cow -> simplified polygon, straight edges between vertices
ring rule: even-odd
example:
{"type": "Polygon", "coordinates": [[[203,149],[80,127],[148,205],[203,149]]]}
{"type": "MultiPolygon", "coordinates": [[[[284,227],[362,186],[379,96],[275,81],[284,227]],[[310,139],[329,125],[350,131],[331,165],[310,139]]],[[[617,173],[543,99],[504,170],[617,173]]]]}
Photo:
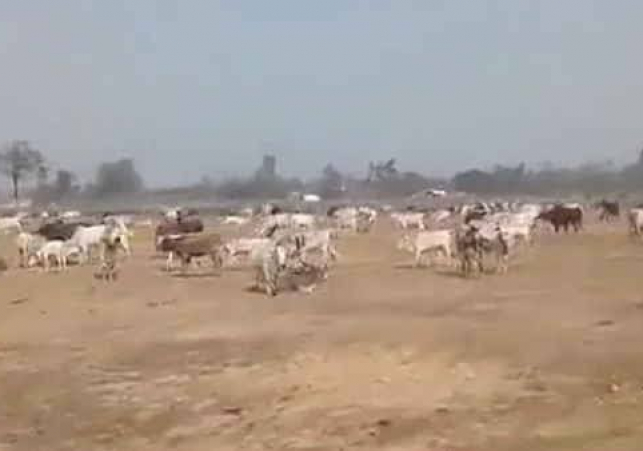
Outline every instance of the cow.
{"type": "Polygon", "coordinates": [[[59,240],[66,241],[70,239],[79,227],[89,227],[93,224],[83,222],[65,223],[61,221],[58,221],[44,224],[35,232],[49,241],[54,240],[59,240]]]}
{"type": "Polygon", "coordinates": [[[295,252],[305,260],[307,255],[316,252],[320,254],[321,260],[320,266],[327,270],[330,261],[337,261],[338,255],[333,242],[333,231],[327,229],[325,230],[320,230],[301,232],[296,233],[290,236],[290,243],[294,244],[295,252]]]}
{"type": "Polygon", "coordinates": [[[49,272],[51,267],[50,265],[52,257],[56,262],[57,266],[59,270],[65,270],[67,267],[68,258],[72,255],[76,254],[80,254],[81,250],[79,247],[71,243],[60,240],[53,240],[45,243],[37,252],[37,257],[43,266],[44,272],[49,272]]]}
{"type": "Polygon", "coordinates": [[[418,213],[414,212],[405,212],[403,213],[392,213],[390,216],[394,223],[395,224],[402,229],[405,230],[412,228],[416,228],[420,230],[425,230],[426,227],[424,222],[425,214],[421,212],[418,213]]]}
{"type": "Polygon", "coordinates": [[[244,257],[249,258],[252,253],[255,249],[262,248],[268,246],[273,241],[269,238],[237,238],[229,241],[222,246],[221,253],[221,257],[224,262],[228,262],[230,263],[237,262],[239,257],[244,257]]]}
{"type": "Polygon", "coordinates": [[[129,231],[122,225],[114,225],[116,224],[105,225],[101,224],[87,227],[81,226],[77,228],[74,234],[69,241],[81,249],[82,260],[85,262],[91,262],[92,250],[98,249],[101,263],[104,259],[103,248],[101,244],[103,239],[106,237],[120,238],[120,244],[128,255],[131,253],[129,245],[129,231]]]}
{"type": "Polygon", "coordinates": [[[484,269],[483,265],[482,256],[483,251],[481,239],[475,227],[466,227],[466,228],[456,230],[456,247],[460,262],[460,271],[464,277],[468,277],[473,274],[476,270],[482,275],[484,269]]]}
{"type": "Polygon", "coordinates": [[[275,296],[278,292],[278,283],[280,274],[285,270],[287,261],[287,251],[285,247],[277,243],[273,242],[268,246],[253,249],[251,256],[251,260],[255,270],[255,287],[264,290],[268,296],[275,296]]]}
{"type": "Polygon", "coordinates": [[[28,267],[32,259],[37,257],[37,253],[44,245],[47,241],[44,237],[24,232],[21,232],[16,239],[16,243],[18,250],[20,267],[28,267]]]}
{"type": "Polygon", "coordinates": [[[241,226],[249,223],[250,222],[250,218],[248,217],[232,215],[227,215],[229,216],[226,216],[221,220],[221,224],[226,225],[236,225],[241,226]]]}
{"type": "Polygon", "coordinates": [[[155,241],[157,249],[159,251],[160,241],[165,237],[171,235],[182,235],[200,233],[204,231],[204,225],[201,219],[196,217],[192,217],[188,218],[185,218],[180,221],[168,221],[158,224],[155,231],[155,241]]]}
{"type": "Polygon", "coordinates": [[[13,231],[18,232],[18,233],[22,231],[22,223],[23,215],[16,215],[12,217],[0,217],[0,232],[5,233],[13,231]]]}
{"type": "Polygon", "coordinates": [[[405,234],[400,240],[397,245],[398,249],[408,251],[414,253],[415,259],[415,267],[421,266],[425,254],[431,252],[439,252],[446,258],[451,258],[453,255],[452,245],[454,236],[450,230],[437,230],[433,231],[420,231],[413,237],[405,234]]]}
{"type": "Polygon", "coordinates": [[[223,243],[221,236],[216,233],[202,233],[204,234],[173,236],[166,236],[161,239],[160,248],[163,252],[168,252],[168,257],[166,263],[166,269],[171,272],[174,258],[177,257],[181,261],[182,269],[185,271],[194,258],[209,257],[215,269],[221,267],[221,250],[223,243]]]}
{"type": "Polygon", "coordinates": [[[635,236],[641,236],[643,232],[643,208],[632,208],[628,213],[628,222],[630,233],[635,236]]]}
{"type": "Polygon", "coordinates": [[[546,221],[551,223],[556,233],[560,231],[561,227],[565,232],[569,232],[569,227],[573,226],[575,233],[582,229],[583,217],[583,210],[579,207],[575,207],[571,208],[563,205],[557,205],[552,208],[539,214],[536,219],[546,221]]]}
{"type": "Polygon", "coordinates": [[[599,211],[599,220],[602,222],[609,222],[620,217],[620,205],[618,201],[608,201],[604,199],[594,205],[599,211]]]}

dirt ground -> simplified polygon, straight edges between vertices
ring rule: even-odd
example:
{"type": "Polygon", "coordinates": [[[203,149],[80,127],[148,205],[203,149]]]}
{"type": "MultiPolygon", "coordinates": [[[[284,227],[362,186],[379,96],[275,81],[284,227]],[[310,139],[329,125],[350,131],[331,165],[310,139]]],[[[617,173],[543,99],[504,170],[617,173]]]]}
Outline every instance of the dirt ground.
{"type": "MultiPolygon", "coordinates": [[[[287,293],[272,299],[246,290],[253,275],[240,270],[189,277],[172,276],[162,271],[163,261],[153,258],[150,232],[137,230],[133,257],[123,265],[120,281],[109,285],[92,278],[92,267],[74,267],[60,275],[13,269],[0,278],[0,450],[102,450],[135,451],[188,450],[505,450],[639,450],[643,441],[643,360],[639,347],[643,339],[643,245],[627,237],[625,225],[593,226],[580,235],[541,236],[535,246],[517,256],[507,276],[490,275],[474,280],[407,267],[410,257],[395,250],[396,235],[383,223],[368,235],[342,238],[339,247],[342,257],[327,282],[311,295],[287,293]]],[[[0,253],[13,256],[11,241],[4,237],[0,253]]]]}

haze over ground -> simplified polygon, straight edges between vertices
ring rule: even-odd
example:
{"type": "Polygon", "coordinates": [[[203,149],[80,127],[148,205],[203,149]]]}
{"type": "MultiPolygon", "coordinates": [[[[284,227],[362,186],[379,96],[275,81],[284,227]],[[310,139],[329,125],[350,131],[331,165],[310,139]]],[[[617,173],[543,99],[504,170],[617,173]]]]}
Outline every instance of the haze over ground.
{"type": "Polygon", "coordinates": [[[0,74],[0,140],[28,139],[55,163],[90,178],[98,162],[131,155],[151,186],[191,183],[204,175],[219,177],[253,171],[265,151],[277,154],[282,174],[305,176],[316,174],[330,160],[343,170],[363,173],[368,161],[396,157],[401,168],[442,176],[470,167],[524,161],[532,165],[547,160],[560,164],[609,159],[622,163],[633,160],[642,141],[643,65],[637,46],[643,39],[643,3],[593,0],[541,1],[423,1],[277,0],[211,1],[40,1],[0,2],[0,50],[4,66],[0,74]]]}

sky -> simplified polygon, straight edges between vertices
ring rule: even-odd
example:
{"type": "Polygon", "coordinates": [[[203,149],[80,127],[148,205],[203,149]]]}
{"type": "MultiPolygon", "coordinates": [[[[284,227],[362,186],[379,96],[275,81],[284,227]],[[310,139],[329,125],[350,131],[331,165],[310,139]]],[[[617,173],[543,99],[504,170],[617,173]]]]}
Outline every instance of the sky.
{"type": "Polygon", "coordinates": [[[0,0],[0,141],[28,139],[50,159],[52,167],[69,168],[85,179],[91,178],[99,161],[133,157],[150,186],[188,184],[206,175],[216,179],[254,171],[265,152],[278,156],[280,174],[311,177],[329,162],[346,171],[363,175],[369,161],[397,157],[399,169],[444,176],[472,167],[549,161],[565,165],[609,159],[621,164],[634,160],[643,142],[643,62],[641,55],[643,2],[592,0],[388,0],[55,0],[0,0]]]}

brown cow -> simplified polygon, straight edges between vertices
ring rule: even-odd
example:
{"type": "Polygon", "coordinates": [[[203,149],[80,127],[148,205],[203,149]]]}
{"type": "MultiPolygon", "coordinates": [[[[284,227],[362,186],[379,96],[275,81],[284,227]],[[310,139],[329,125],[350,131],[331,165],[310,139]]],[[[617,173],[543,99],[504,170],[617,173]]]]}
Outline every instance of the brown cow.
{"type": "Polygon", "coordinates": [[[171,235],[181,235],[199,233],[204,231],[204,225],[201,219],[197,217],[189,217],[183,219],[180,221],[168,221],[160,223],[157,227],[155,233],[155,241],[157,250],[161,252],[160,245],[161,239],[171,235]]]}
{"type": "Polygon", "coordinates": [[[215,268],[219,268],[222,264],[221,257],[221,249],[223,241],[220,235],[216,233],[207,233],[207,234],[172,236],[168,236],[161,238],[159,245],[161,251],[168,253],[168,258],[166,264],[166,269],[170,272],[175,255],[181,260],[183,270],[187,269],[187,265],[195,258],[209,256],[215,268]]]}

